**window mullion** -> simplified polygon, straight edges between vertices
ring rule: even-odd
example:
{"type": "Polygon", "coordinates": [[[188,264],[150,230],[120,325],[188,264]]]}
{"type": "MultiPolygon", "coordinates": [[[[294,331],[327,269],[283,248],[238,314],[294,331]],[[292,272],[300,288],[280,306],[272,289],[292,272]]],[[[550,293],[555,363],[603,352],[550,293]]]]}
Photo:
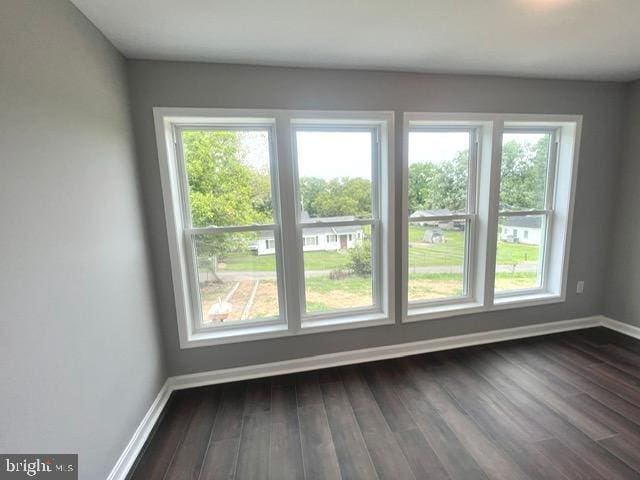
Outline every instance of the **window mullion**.
{"type": "Polygon", "coordinates": [[[498,227],[502,150],[502,141],[504,129],[504,122],[498,119],[493,122],[491,145],[491,155],[485,157],[485,164],[483,168],[486,174],[480,183],[481,187],[486,189],[485,193],[488,203],[484,212],[484,217],[487,227],[485,232],[486,236],[485,265],[484,290],[484,304],[488,307],[492,306],[494,301],[495,279],[497,252],[498,227]]]}
{"type": "Polygon", "coordinates": [[[284,310],[289,331],[296,332],[301,329],[301,287],[300,276],[303,269],[301,251],[301,244],[302,240],[298,238],[299,229],[297,219],[297,200],[294,186],[296,182],[292,140],[294,137],[290,115],[280,112],[276,117],[275,140],[277,156],[277,163],[278,191],[280,203],[280,224],[281,240],[276,247],[281,249],[281,254],[283,267],[284,301],[284,310]],[[288,246],[285,256],[284,245],[288,246]]]}

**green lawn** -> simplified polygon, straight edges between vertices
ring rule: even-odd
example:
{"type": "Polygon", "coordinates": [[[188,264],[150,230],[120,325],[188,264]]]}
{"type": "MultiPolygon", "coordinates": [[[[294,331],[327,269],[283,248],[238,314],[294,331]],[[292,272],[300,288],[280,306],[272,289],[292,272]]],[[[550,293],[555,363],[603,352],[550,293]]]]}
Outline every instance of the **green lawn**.
{"type": "MultiPolygon", "coordinates": [[[[412,244],[409,249],[409,262],[411,266],[420,267],[418,266],[461,265],[464,257],[464,232],[456,231],[444,231],[446,243],[436,244],[423,243],[425,227],[409,225],[409,240],[412,244]]],[[[538,260],[539,248],[533,245],[515,244],[498,241],[497,265],[511,265],[526,262],[534,262],[538,260]]]]}
{"type": "MultiPolygon", "coordinates": [[[[424,243],[423,239],[425,227],[410,225],[409,230],[409,239],[411,244],[409,250],[409,263],[411,267],[462,265],[464,256],[464,232],[454,231],[445,231],[446,242],[437,244],[424,243]]],[[[220,259],[219,271],[275,271],[275,255],[258,256],[253,253],[231,253],[220,259]]],[[[498,241],[497,265],[511,265],[526,262],[534,262],[538,260],[539,250],[538,246],[507,243],[498,241]]],[[[304,252],[305,270],[332,270],[338,268],[346,268],[349,263],[349,251],[321,251],[317,252],[304,252]]],[[[199,259],[200,268],[207,268],[207,259],[199,259]]]]}
{"type": "MultiPolygon", "coordinates": [[[[307,312],[320,312],[343,308],[356,307],[371,305],[372,297],[371,277],[354,275],[340,280],[332,280],[327,276],[311,277],[306,280],[307,312]]],[[[462,294],[463,274],[439,273],[417,273],[410,275],[410,281],[409,286],[411,299],[434,299],[458,296],[462,294]]],[[[537,276],[535,272],[519,272],[514,274],[506,272],[499,272],[496,276],[496,287],[501,290],[508,290],[535,287],[537,276]]]]}
{"type": "MultiPolygon", "coordinates": [[[[219,267],[221,271],[227,270],[230,271],[275,271],[275,255],[262,255],[234,253],[224,256],[219,267]]],[[[345,251],[319,251],[317,252],[305,252],[304,256],[305,262],[305,269],[310,270],[329,270],[341,267],[343,268],[347,266],[349,262],[349,254],[345,251]]]]}

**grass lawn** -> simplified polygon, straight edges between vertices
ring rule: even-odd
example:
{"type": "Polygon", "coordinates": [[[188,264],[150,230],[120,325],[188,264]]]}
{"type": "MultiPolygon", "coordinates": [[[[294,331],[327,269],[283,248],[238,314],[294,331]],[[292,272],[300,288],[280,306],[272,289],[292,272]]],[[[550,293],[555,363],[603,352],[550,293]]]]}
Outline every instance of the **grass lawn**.
{"type": "MultiPolygon", "coordinates": [[[[411,244],[409,250],[409,265],[414,267],[427,266],[456,265],[462,265],[464,254],[464,232],[456,231],[445,231],[446,243],[432,244],[423,242],[425,227],[409,225],[409,240],[411,244]]],[[[498,241],[497,260],[497,265],[511,265],[526,262],[537,262],[539,253],[539,247],[533,245],[517,244],[498,241]]]]}
{"type": "MultiPolygon", "coordinates": [[[[412,225],[409,228],[409,237],[411,244],[409,250],[409,263],[410,267],[462,265],[464,257],[464,232],[454,231],[445,231],[446,243],[432,244],[423,242],[424,227],[412,225]]],[[[221,258],[218,268],[221,271],[275,271],[275,255],[265,255],[259,256],[252,253],[230,253],[221,258]]],[[[532,245],[516,244],[498,241],[497,265],[512,265],[527,262],[537,262],[540,248],[532,245]]],[[[348,251],[304,252],[305,270],[330,270],[347,267],[350,259],[348,251]]],[[[199,266],[204,269],[208,267],[207,259],[199,259],[199,266]]]]}
{"type": "MultiPolygon", "coordinates": [[[[219,270],[236,271],[275,271],[275,255],[261,255],[234,253],[225,256],[219,266],[219,270]]],[[[349,254],[345,251],[319,251],[317,252],[305,252],[304,257],[306,270],[328,270],[347,266],[349,262],[349,254]]]]}

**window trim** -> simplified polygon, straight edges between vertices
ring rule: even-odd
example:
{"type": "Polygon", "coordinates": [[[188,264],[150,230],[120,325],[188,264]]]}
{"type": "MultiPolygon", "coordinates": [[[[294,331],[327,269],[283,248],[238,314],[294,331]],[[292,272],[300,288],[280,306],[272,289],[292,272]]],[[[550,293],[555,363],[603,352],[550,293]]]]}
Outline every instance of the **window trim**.
{"type": "Polygon", "coordinates": [[[463,295],[455,297],[445,297],[431,300],[425,299],[414,301],[408,301],[408,276],[409,272],[408,257],[408,242],[406,248],[406,270],[407,308],[411,310],[419,310],[457,305],[463,303],[473,302],[475,298],[476,283],[475,279],[476,275],[475,257],[477,254],[475,248],[476,228],[478,221],[477,207],[478,203],[478,174],[480,147],[481,126],[473,123],[463,124],[446,124],[414,121],[405,126],[407,138],[406,153],[406,163],[403,163],[403,172],[406,168],[406,185],[403,189],[403,198],[407,204],[402,213],[407,219],[407,243],[408,241],[408,228],[412,223],[430,220],[434,221],[445,220],[465,220],[465,234],[463,274],[463,295]],[[408,186],[409,178],[408,171],[409,167],[408,162],[409,152],[408,139],[411,132],[465,132],[469,134],[469,154],[466,211],[462,213],[425,217],[410,217],[408,209],[408,186]]]}
{"type": "Polygon", "coordinates": [[[365,318],[383,313],[382,265],[385,261],[383,257],[382,244],[380,237],[383,222],[381,218],[382,202],[380,192],[383,183],[381,172],[383,160],[383,154],[380,141],[381,135],[381,124],[376,121],[351,123],[343,120],[318,122],[318,119],[308,121],[303,118],[293,120],[292,135],[292,155],[297,226],[301,237],[305,228],[310,229],[326,227],[369,225],[372,230],[371,242],[372,246],[372,305],[363,307],[352,307],[324,312],[315,313],[306,311],[306,281],[304,267],[304,241],[302,246],[298,245],[298,257],[301,268],[299,272],[300,298],[300,317],[303,328],[312,325],[320,325],[323,321],[339,322],[342,317],[350,318],[364,316],[365,318]],[[301,198],[299,189],[300,179],[298,168],[297,132],[363,132],[371,134],[371,161],[372,207],[371,218],[350,220],[324,222],[302,221],[302,214],[301,198]]]}
{"type": "MultiPolygon", "coordinates": [[[[402,152],[402,206],[395,208],[394,156],[397,144],[394,128],[394,113],[387,111],[332,111],[177,108],[155,107],[153,111],[172,278],[180,344],[180,348],[189,348],[399,323],[452,317],[474,313],[563,302],[566,298],[566,291],[581,139],[582,115],[432,113],[405,112],[403,120],[403,139],[397,150],[402,152]],[[277,175],[278,187],[272,194],[274,199],[292,198],[294,186],[291,134],[297,118],[308,124],[340,121],[350,124],[378,122],[384,126],[380,140],[382,179],[379,194],[385,198],[379,215],[387,222],[381,230],[383,265],[381,284],[383,300],[383,313],[358,314],[350,311],[348,315],[301,323],[298,278],[292,266],[298,262],[289,255],[282,257],[282,274],[286,299],[280,308],[286,322],[268,326],[264,322],[235,329],[195,332],[187,326],[185,270],[185,249],[175,212],[180,212],[180,197],[175,195],[175,155],[172,122],[182,123],[201,128],[215,119],[226,118],[245,119],[247,126],[272,121],[275,131],[272,144],[279,167],[271,172],[272,178],[277,175]],[[474,237],[476,256],[473,266],[476,272],[474,288],[475,298],[465,302],[408,309],[406,298],[406,247],[408,218],[406,205],[408,134],[408,121],[416,121],[431,125],[446,123],[453,126],[476,125],[480,127],[478,151],[477,182],[489,182],[482,192],[476,192],[476,213],[479,219],[474,237]],[[495,251],[497,236],[499,185],[495,180],[500,171],[502,130],[524,122],[530,127],[558,127],[560,138],[556,177],[556,210],[553,217],[553,257],[548,257],[556,278],[548,292],[494,297],[495,265],[495,251]],[[395,255],[402,253],[400,299],[395,296],[395,255]],[[395,250],[395,225],[401,225],[402,244],[395,250]],[[395,224],[396,209],[403,216],[395,224]],[[396,319],[397,304],[401,315],[396,319]]],[[[296,205],[281,205],[279,223],[282,246],[298,238],[296,205]]]]}
{"type": "MultiPolygon", "coordinates": [[[[542,217],[540,255],[542,256],[538,271],[539,287],[494,291],[494,302],[511,297],[533,296],[547,293],[549,255],[547,255],[551,246],[551,235],[555,205],[555,197],[559,144],[560,140],[559,127],[519,126],[504,127],[501,133],[538,133],[550,135],[550,141],[548,157],[547,173],[545,181],[545,192],[544,205],[542,209],[516,210],[498,210],[498,217],[537,216],[542,217]]],[[[518,235],[519,229],[513,227],[512,231],[514,236],[518,235]]]]}
{"type": "Polygon", "coordinates": [[[443,113],[405,112],[403,120],[403,139],[401,233],[402,242],[401,297],[401,318],[403,322],[429,320],[489,311],[557,303],[565,301],[576,189],[581,137],[582,115],[443,113]],[[415,307],[408,302],[408,135],[413,124],[458,127],[471,124],[480,126],[478,153],[477,209],[479,224],[475,237],[477,254],[475,283],[478,288],[474,298],[453,303],[428,305],[415,307]],[[549,222],[553,223],[547,242],[551,251],[545,258],[545,263],[553,266],[545,274],[553,280],[544,289],[511,291],[506,295],[498,295],[494,292],[495,284],[496,250],[498,235],[500,172],[502,152],[502,134],[505,129],[511,130],[516,128],[557,130],[558,146],[554,178],[554,207],[551,211],[549,222]]]}
{"type": "Polygon", "coordinates": [[[287,336],[395,323],[395,278],[393,254],[395,248],[393,231],[395,207],[394,196],[394,113],[390,111],[339,111],[192,108],[154,107],[153,111],[174,295],[180,345],[181,349],[287,336]],[[243,228],[253,231],[273,228],[276,247],[295,244],[302,248],[296,205],[283,199],[293,199],[295,193],[292,154],[292,135],[296,124],[320,125],[328,122],[332,125],[379,125],[380,170],[385,174],[379,180],[380,197],[385,202],[380,207],[380,221],[385,227],[380,233],[380,282],[381,308],[374,312],[347,311],[341,316],[331,315],[327,318],[317,318],[302,324],[296,268],[299,264],[294,256],[281,254],[278,276],[279,296],[284,297],[280,304],[280,317],[274,322],[264,320],[201,330],[194,328],[190,279],[195,279],[184,239],[183,199],[189,200],[180,191],[175,125],[197,128],[220,127],[228,129],[230,124],[246,127],[272,124],[271,159],[272,196],[274,204],[274,224],[225,228],[243,228]]]}

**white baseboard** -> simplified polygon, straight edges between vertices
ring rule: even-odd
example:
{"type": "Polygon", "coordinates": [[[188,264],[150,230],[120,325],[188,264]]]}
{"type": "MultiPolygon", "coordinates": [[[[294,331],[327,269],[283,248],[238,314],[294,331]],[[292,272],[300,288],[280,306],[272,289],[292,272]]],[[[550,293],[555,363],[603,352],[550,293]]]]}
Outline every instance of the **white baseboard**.
{"type": "Polygon", "coordinates": [[[210,371],[170,377],[168,381],[173,390],[209,385],[318,369],[400,357],[430,352],[483,344],[592,327],[601,325],[601,316],[591,317],[483,332],[384,346],[306,357],[277,362],[210,371]]]}
{"type": "Polygon", "coordinates": [[[163,411],[172,391],[169,387],[169,381],[166,380],[155,399],[139,425],[106,480],[124,480],[129,472],[145,444],[155,425],[163,411]]]}
{"type": "Polygon", "coordinates": [[[503,329],[421,341],[306,357],[284,361],[175,376],[168,378],[110,474],[107,480],[124,480],[129,470],[133,465],[167,402],[171,393],[175,390],[283,374],[400,357],[436,351],[497,342],[588,328],[603,326],[635,338],[640,339],[640,328],[599,315],[596,316],[503,329]]]}
{"type": "Polygon", "coordinates": [[[633,326],[629,324],[603,316],[602,318],[601,325],[605,327],[618,332],[637,339],[640,339],[640,327],[633,326]]]}

